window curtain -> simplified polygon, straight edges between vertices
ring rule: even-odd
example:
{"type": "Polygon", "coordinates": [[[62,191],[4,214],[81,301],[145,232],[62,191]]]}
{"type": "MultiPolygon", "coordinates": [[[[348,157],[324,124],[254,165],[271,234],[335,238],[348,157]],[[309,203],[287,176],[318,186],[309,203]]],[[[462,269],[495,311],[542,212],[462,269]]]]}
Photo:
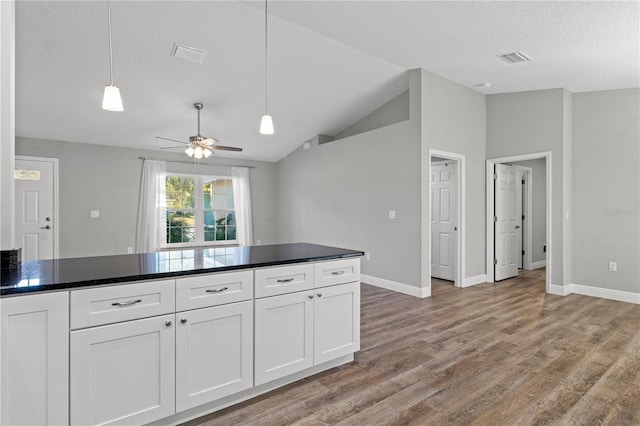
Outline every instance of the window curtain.
{"type": "Polygon", "coordinates": [[[145,253],[158,251],[161,245],[166,240],[166,205],[165,190],[166,166],[165,162],[145,159],[143,163],[138,212],[136,238],[136,253],[145,253]]]}
{"type": "Polygon", "coordinates": [[[231,167],[232,182],[236,214],[236,221],[237,225],[236,232],[237,239],[240,246],[249,246],[253,244],[252,215],[251,197],[250,184],[249,169],[244,167],[231,167]]]}

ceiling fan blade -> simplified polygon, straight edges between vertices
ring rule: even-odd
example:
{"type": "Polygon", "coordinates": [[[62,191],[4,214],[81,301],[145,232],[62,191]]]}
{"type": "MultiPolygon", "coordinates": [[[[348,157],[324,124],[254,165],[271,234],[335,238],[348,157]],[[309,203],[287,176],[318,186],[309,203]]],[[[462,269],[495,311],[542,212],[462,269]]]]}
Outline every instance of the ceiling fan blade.
{"type": "Polygon", "coordinates": [[[219,140],[214,138],[206,137],[202,141],[205,145],[210,146],[215,144],[220,141],[219,140]]]}
{"type": "Polygon", "coordinates": [[[234,147],[218,145],[212,145],[207,147],[210,149],[217,150],[233,151],[237,152],[241,152],[244,150],[243,149],[238,147],[234,147]]]}
{"type": "Polygon", "coordinates": [[[158,149],[184,149],[184,146],[172,146],[168,147],[162,147],[158,149]]]}
{"type": "Polygon", "coordinates": [[[162,137],[156,136],[156,138],[170,141],[180,143],[187,145],[191,144],[189,143],[191,142],[186,142],[173,139],[162,137]]]}

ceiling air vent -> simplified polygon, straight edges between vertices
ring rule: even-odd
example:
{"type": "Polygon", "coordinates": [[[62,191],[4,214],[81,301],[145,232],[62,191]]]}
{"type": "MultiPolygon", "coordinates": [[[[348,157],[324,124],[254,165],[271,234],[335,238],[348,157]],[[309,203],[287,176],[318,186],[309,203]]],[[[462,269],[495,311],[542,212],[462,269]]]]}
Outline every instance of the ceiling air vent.
{"type": "Polygon", "coordinates": [[[182,44],[178,43],[174,43],[171,51],[171,55],[189,62],[199,64],[203,63],[206,52],[202,50],[198,49],[182,44]]]}
{"type": "Polygon", "coordinates": [[[531,61],[534,60],[529,56],[521,51],[518,51],[509,53],[504,54],[500,54],[496,56],[499,58],[508,63],[515,63],[531,61]]]}

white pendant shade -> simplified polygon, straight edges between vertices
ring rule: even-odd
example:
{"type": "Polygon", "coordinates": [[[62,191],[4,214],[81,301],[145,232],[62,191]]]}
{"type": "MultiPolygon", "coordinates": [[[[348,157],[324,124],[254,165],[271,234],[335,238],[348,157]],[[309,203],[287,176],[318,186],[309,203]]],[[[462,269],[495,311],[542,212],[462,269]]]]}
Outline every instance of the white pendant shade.
{"type": "Polygon", "coordinates": [[[119,88],[116,86],[110,85],[105,86],[103,99],[102,104],[102,109],[110,111],[123,112],[123,105],[121,97],[119,88]]]}
{"type": "Polygon", "coordinates": [[[207,158],[212,154],[212,151],[206,148],[205,148],[203,152],[204,157],[207,158]]]}
{"type": "Polygon", "coordinates": [[[185,152],[189,157],[193,157],[194,153],[195,153],[194,149],[190,146],[186,149],[185,148],[185,152]]]}
{"type": "Polygon", "coordinates": [[[262,116],[260,127],[260,134],[269,135],[275,134],[274,133],[274,128],[273,121],[271,116],[267,114],[266,114],[262,116]]]}

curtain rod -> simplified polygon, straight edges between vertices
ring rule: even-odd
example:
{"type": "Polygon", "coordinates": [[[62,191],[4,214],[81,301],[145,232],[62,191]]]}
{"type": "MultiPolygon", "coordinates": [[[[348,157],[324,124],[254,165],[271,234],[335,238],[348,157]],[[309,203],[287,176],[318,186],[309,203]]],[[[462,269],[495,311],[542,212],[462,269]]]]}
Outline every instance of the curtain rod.
{"type": "Polygon", "coordinates": [[[170,160],[161,159],[145,157],[140,156],[139,159],[143,160],[147,160],[162,161],[174,163],[189,164],[198,166],[199,165],[207,166],[238,167],[242,167],[250,169],[254,169],[257,167],[253,166],[238,165],[230,164],[223,164],[201,163],[196,163],[188,161],[170,160]]]}

